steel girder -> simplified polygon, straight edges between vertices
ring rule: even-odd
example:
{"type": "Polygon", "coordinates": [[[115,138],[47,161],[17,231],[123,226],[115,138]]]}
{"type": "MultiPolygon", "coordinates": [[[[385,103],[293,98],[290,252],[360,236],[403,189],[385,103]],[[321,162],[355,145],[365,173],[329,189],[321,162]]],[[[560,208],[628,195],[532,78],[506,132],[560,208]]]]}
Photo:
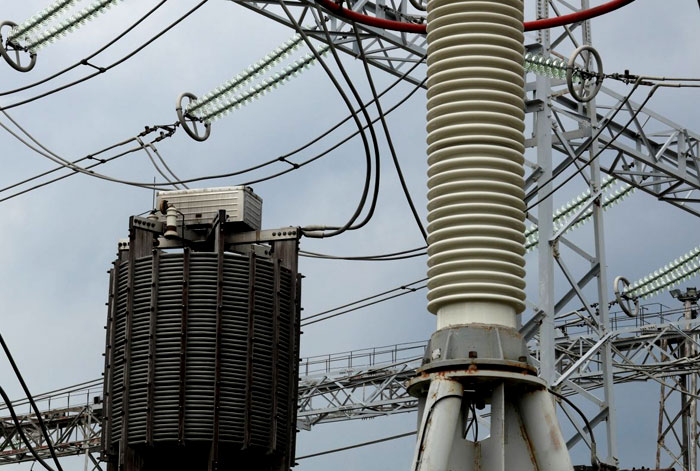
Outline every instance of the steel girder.
{"type": "MultiPolygon", "coordinates": [[[[400,77],[415,63],[424,61],[427,45],[425,35],[406,33],[396,33],[377,28],[360,25],[358,32],[368,63],[384,71],[400,77]]],[[[308,36],[324,43],[329,43],[320,22],[324,21],[335,48],[356,58],[360,55],[356,37],[351,25],[333,16],[329,16],[327,21],[322,20],[317,9],[317,3],[312,0],[298,0],[296,1],[284,1],[284,5],[289,11],[294,21],[302,26],[308,36]]],[[[389,7],[386,1],[347,0],[343,3],[354,11],[391,20],[404,21],[412,17],[408,12],[408,0],[391,1],[389,7]]],[[[294,24],[281,5],[281,1],[261,0],[230,0],[294,30],[294,24]]],[[[425,77],[425,68],[419,66],[411,73],[405,76],[405,80],[416,85],[420,84],[425,77]]]]}
{"type": "MultiPolygon", "coordinates": [[[[697,362],[671,351],[680,341],[696,334],[697,324],[683,325],[647,315],[638,325],[620,325],[621,319],[605,319],[599,306],[606,306],[609,298],[605,286],[604,232],[599,209],[600,171],[681,209],[700,216],[700,135],[646,108],[640,110],[636,99],[628,101],[615,119],[607,119],[625,98],[604,86],[593,105],[587,107],[569,98],[563,82],[540,77],[527,84],[528,111],[534,119],[527,145],[538,149],[537,159],[528,163],[530,170],[526,183],[532,202],[551,190],[550,176],[567,166],[587,165],[581,173],[594,196],[594,230],[591,239],[595,248],[594,254],[553,233],[551,199],[547,198],[539,205],[537,217],[530,215],[532,221],[539,224],[540,295],[537,304],[530,304],[534,315],[526,327],[532,339],[533,356],[551,383],[567,395],[576,394],[600,407],[592,425],[608,422],[607,435],[609,459],[615,460],[614,424],[608,413],[614,409],[613,382],[654,381],[662,384],[661,436],[670,437],[678,420],[666,407],[670,392],[680,389],[674,378],[698,374],[697,362]],[[575,314],[586,332],[576,331],[560,314],[572,300],[585,308],[575,314]],[[553,302],[554,265],[555,260],[570,288],[558,302],[553,302]],[[590,266],[583,274],[576,275],[558,245],[568,247],[590,266]],[[584,288],[597,279],[594,294],[584,288]],[[594,141],[594,133],[602,127],[605,131],[594,141]],[[603,389],[602,398],[592,393],[603,389]],[[598,157],[597,150],[607,146],[598,157]]],[[[302,378],[300,389],[300,426],[307,428],[315,424],[413,411],[417,403],[407,395],[402,381],[411,376],[418,361],[375,364],[321,372],[302,378]]],[[[397,77],[402,77],[410,66],[425,59],[426,37],[361,26],[358,32],[370,64],[397,77]]],[[[357,58],[360,52],[351,25],[332,16],[322,20],[312,0],[284,2],[296,22],[315,40],[328,42],[319,22],[324,20],[335,48],[357,58]]],[[[589,23],[567,26],[559,36],[553,37],[544,31],[528,49],[567,58],[571,48],[591,42],[589,23]]],[[[346,0],[345,4],[359,12],[401,21],[411,14],[406,0],[389,4],[384,1],[346,0]]],[[[278,1],[232,0],[241,5],[289,27],[294,26],[278,1]]],[[[537,17],[563,14],[589,7],[589,0],[537,0],[537,17]]],[[[587,437],[573,412],[564,410],[579,432],[568,441],[571,447],[587,437]]],[[[425,66],[420,66],[404,78],[415,85],[424,82],[425,66]]],[[[3,420],[3,439],[19,450],[15,435],[3,420]]],[[[682,452],[665,441],[669,456],[680,457],[682,452]]]]}
{"type": "MultiPolygon", "coordinates": [[[[584,313],[578,311],[560,316],[556,323],[555,387],[566,395],[593,401],[602,406],[605,402],[595,397],[594,392],[603,388],[605,382],[602,367],[602,346],[609,343],[612,353],[613,377],[616,384],[632,382],[656,382],[664,388],[667,401],[671,391],[679,391],[678,378],[684,375],[700,375],[700,363],[696,358],[684,356],[678,346],[695,337],[700,329],[700,320],[677,320],[677,311],[660,306],[642,308],[639,318],[632,319],[621,313],[611,316],[612,330],[601,338],[584,313]]],[[[406,381],[415,375],[427,342],[407,344],[354,351],[303,359],[300,364],[301,378],[299,386],[298,428],[306,430],[321,424],[415,412],[418,400],[408,395],[405,387],[406,381]]],[[[50,430],[59,456],[71,456],[85,453],[87,447],[91,461],[98,452],[101,435],[100,407],[94,405],[94,395],[87,395],[76,387],[63,389],[75,391],[71,407],[50,407],[66,397],[63,392],[41,396],[42,414],[50,430]]],[[[0,423],[0,465],[34,460],[19,440],[14,426],[9,418],[1,418],[0,423]]],[[[43,442],[32,414],[20,416],[21,423],[44,459],[49,459],[48,449],[43,442]]],[[[669,449],[669,456],[680,456],[679,444],[672,442],[676,420],[669,409],[664,409],[666,429],[664,446],[669,449]]],[[[570,448],[587,439],[587,433],[575,413],[563,406],[578,431],[568,441],[570,448]]],[[[607,411],[604,407],[592,423],[604,422],[607,411]]],[[[532,360],[537,362],[541,352],[531,349],[532,360]]],[[[535,333],[526,325],[521,331],[529,338],[528,331],[535,333]]],[[[98,389],[99,379],[92,383],[92,390],[98,389]]]]}
{"type": "MultiPolygon", "coordinates": [[[[71,407],[59,408],[42,411],[42,417],[46,426],[50,439],[54,445],[58,457],[84,455],[87,469],[91,471],[102,471],[99,460],[101,437],[101,406],[96,406],[89,403],[71,407]]],[[[15,464],[23,462],[36,461],[21,438],[18,429],[10,417],[0,418],[0,465],[15,464]]],[[[48,447],[34,414],[17,415],[22,430],[34,449],[41,458],[47,461],[51,459],[48,447]]]]}
{"type": "MultiPolygon", "coordinates": [[[[598,97],[595,119],[607,130],[598,138],[602,146],[610,144],[609,150],[600,157],[602,171],[630,184],[661,200],[700,216],[700,135],[646,107],[614,143],[612,137],[625,127],[627,120],[640,106],[635,100],[631,100],[616,119],[609,122],[606,118],[625,97],[604,86],[598,97]]],[[[592,133],[591,120],[583,106],[568,97],[564,80],[552,80],[550,97],[536,96],[537,81],[530,82],[526,88],[527,93],[533,95],[528,101],[528,111],[535,114],[551,101],[552,123],[555,130],[552,147],[566,158],[556,168],[570,163],[576,151],[589,145],[592,133]],[[572,123],[562,118],[571,118],[572,123]]],[[[399,33],[357,24],[359,34],[369,63],[381,70],[402,77],[411,65],[424,61],[427,45],[426,36],[412,33],[399,33]]],[[[549,43],[548,52],[561,57],[568,57],[570,51],[565,48],[584,44],[591,31],[587,25],[576,24],[566,28],[559,36],[549,40],[546,32],[540,33],[539,42],[528,46],[528,50],[544,52],[543,46],[549,43]]],[[[372,16],[400,21],[415,17],[416,11],[410,12],[408,0],[393,1],[389,4],[385,1],[346,0],[344,4],[353,10],[372,16]]],[[[301,25],[309,36],[328,45],[314,0],[284,1],[295,22],[301,25]]],[[[359,58],[359,49],[351,24],[329,15],[325,22],[335,47],[353,57],[359,58]]],[[[242,6],[293,29],[292,23],[278,0],[230,0],[242,6]]],[[[545,17],[551,13],[562,14],[586,8],[588,1],[538,0],[538,17],[545,17]],[[581,5],[574,9],[572,3],[581,5]]],[[[416,85],[422,83],[425,78],[425,67],[418,67],[404,79],[416,85]]],[[[542,168],[535,163],[533,177],[527,180],[531,187],[542,179],[542,168]]],[[[537,134],[527,140],[529,146],[537,145],[537,134]]]]}
{"type": "MultiPolygon", "coordinates": [[[[606,338],[600,345],[603,378],[601,397],[589,395],[588,399],[600,409],[597,424],[605,424],[606,462],[615,466],[618,454],[613,382],[615,354],[605,335],[613,330],[607,313],[609,297],[604,221],[601,205],[602,172],[667,203],[696,215],[700,215],[700,152],[699,135],[647,108],[641,109],[635,98],[629,99],[604,86],[593,102],[584,105],[570,98],[565,82],[538,76],[526,85],[527,110],[532,118],[531,135],[526,142],[529,147],[537,147],[536,159],[527,163],[530,170],[525,182],[529,203],[538,202],[537,212],[527,217],[538,226],[539,293],[536,303],[529,303],[535,318],[539,317],[538,345],[541,376],[551,384],[556,378],[554,316],[573,301],[586,307],[589,322],[594,326],[598,340],[606,338]],[[550,193],[561,178],[578,168],[593,198],[590,205],[593,221],[590,242],[592,249],[575,244],[554,229],[551,223],[554,207],[550,193]],[[555,280],[562,280],[568,285],[567,294],[555,303],[555,280]],[[583,274],[575,271],[582,263],[587,266],[583,274]],[[562,171],[562,177],[551,179],[562,171]]],[[[426,45],[425,38],[414,34],[399,34],[358,25],[364,49],[371,51],[369,63],[400,78],[408,65],[424,58],[426,45]]],[[[537,42],[528,46],[530,52],[566,58],[579,46],[592,44],[590,21],[565,27],[556,37],[548,30],[539,32],[537,42]]],[[[317,40],[328,43],[320,28],[321,15],[314,15],[314,0],[301,0],[288,5],[291,15],[317,40]]],[[[404,0],[388,9],[385,1],[347,0],[351,9],[367,14],[400,20],[406,15],[408,6],[404,0]]],[[[359,49],[350,25],[330,15],[327,20],[334,44],[338,49],[357,58],[359,49]]],[[[536,0],[537,18],[560,15],[590,8],[590,0],[536,0]]],[[[236,0],[241,5],[291,27],[292,23],[277,1],[258,1],[236,0]]],[[[414,84],[423,82],[425,69],[418,68],[406,79],[414,84]]],[[[644,97],[644,87],[638,93],[644,97]]]]}

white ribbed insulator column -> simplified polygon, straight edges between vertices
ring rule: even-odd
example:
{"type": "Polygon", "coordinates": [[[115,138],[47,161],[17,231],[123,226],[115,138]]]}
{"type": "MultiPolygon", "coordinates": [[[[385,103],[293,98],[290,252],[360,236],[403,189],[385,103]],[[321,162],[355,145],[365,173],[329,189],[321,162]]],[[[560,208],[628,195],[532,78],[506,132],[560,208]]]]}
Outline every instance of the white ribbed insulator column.
{"type": "Polygon", "coordinates": [[[429,217],[429,310],[438,315],[438,328],[474,323],[493,324],[515,327],[517,314],[524,309],[524,212],[523,169],[524,137],[523,0],[429,0],[428,5],[428,95],[429,217]]]}

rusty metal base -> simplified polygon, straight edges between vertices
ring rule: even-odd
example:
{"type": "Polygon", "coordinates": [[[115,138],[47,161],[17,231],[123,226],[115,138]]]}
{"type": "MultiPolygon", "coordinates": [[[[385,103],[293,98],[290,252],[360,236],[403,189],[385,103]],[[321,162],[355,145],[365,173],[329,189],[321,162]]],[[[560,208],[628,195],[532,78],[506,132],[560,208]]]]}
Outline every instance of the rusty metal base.
{"type": "Polygon", "coordinates": [[[522,336],[516,329],[495,325],[469,324],[471,325],[455,326],[438,330],[432,335],[420,369],[419,373],[452,370],[464,370],[468,369],[525,372],[536,376],[536,369],[528,364],[528,352],[525,341],[522,336]]]}
{"type": "Polygon", "coordinates": [[[436,332],[432,337],[418,376],[408,383],[408,392],[419,399],[419,428],[413,471],[573,471],[566,443],[560,431],[553,400],[544,381],[536,376],[536,369],[527,363],[527,351],[524,339],[513,329],[497,326],[470,325],[453,327],[436,332]],[[467,424],[476,419],[475,412],[490,406],[490,421],[488,438],[481,439],[484,429],[473,440],[467,439],[467,430],[474,431],[467,424]]]}

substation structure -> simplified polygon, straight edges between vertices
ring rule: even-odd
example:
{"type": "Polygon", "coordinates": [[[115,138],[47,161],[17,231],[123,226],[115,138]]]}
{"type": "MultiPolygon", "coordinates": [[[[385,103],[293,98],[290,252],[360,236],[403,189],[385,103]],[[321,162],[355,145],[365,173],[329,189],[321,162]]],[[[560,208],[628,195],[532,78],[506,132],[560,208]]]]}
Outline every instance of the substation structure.
{"type": "MultiPolygon", "coordinates": [[[[699,134],[639,104],[636,98],[628,99],[603,84],[597,96],[584,103],[573,99],[563,79],[528,73],[525,91],[530,133],[526,137],[526,147],[537,149],[533,160],[526,157],[526,203],[538,202],[536,213],[527,213],[527,219],[537,227],[535,241],[538,252],[538,298],[529,303],[523,320],[536,328],[530,340],[536,351],[540,376],[562,394],[580,393],[580,389],[566,377],[559,378],[555,319],[571,311],[591,327],[592,355],[598,356],[597,368],[600,387],[596,393],[581,394],[582,399],[591,403],[598,411],[595,419],[596,433],[603,437],[602,462],[617,465],[618,453],[617,434],[618,420],[615,414],[615,358],[632,367],[636,360],[615,350],[615,326],[609,314],[609,303],[614,300],[607,270],[609,265],[605,250],[605,229],[601,194],[605,176],[696,216],[700,216],[699,134]],[[571,164],[585,166],[580,175],[589,188],[590,197],[585,207],[555,227],[555,208],[549,193],[554,188],[550,178],[571,164]],[[577,224],[586,211],[594,223],[585,229],[587,243],[576,244],[566,236],[567,230],[577,224]],[[565,283],[565,296],[555,299],[555,279],[565,283]],[[583,264],[588,268],[583,271],[572,269],[583,264]]],[[[420,67],[407,74],[412,65],[425,59],[427,52],[426,36],[418,34],[403,33],[357,24],[368,63],[416,85],[424,84],[425,68],[420,67]]],[[[555,35],[549,30],[539,31],[535,42],[526,40],[526,51],[545,58],[566,59],[582,46],[596,46],[590,21],[568,25],[555,35]]],[[[395,10],[385,2],[350,0],[344,6],[359,13],[402,22],[416,14],[407,0],[397,1],[395,10]]],[[[309,35],[322,42],[327,42],[319,17],[314,15],[317,1],[302,0],[286,7],[309,35]]],[[[334,47],[355,57],[359,48],[350,24],[332,15],[326,25],[331,31],[334,47]]],[[[590,9],[591,1],[536,0],[537,19],[590,9]]],[[[294,24],[277,2],[237,0],[239,4],[290,27],[294,24]]],[[[685,469],[697,469],[688,460],[688,451],[694,447],[682,445],[684,459],[662,447],[657,461],[685,469]]],[[[676,412],[664,411],[662,422],[673,423],[676,412]]],[[[655,349],[660,358],[671,358],[675,352],[655,349]]],[[[590,368],[590,362],[582,361],[571,366],[590,368]]],[[[662,425],[661,432],[670,430],[662,425]]]]}
{"type": "MultiPolygon", "coordinates": [[[[687,469],[683,460],[686,448],[683,437],[700,428],[697,420],[694,429],[687,413],[690,397],[671,393],[685,388],[700,377],[700,363],[682,354],[684,350],[698,345],[688,337],[697,334],[700,320],[678,320],[678,310],[657,304],[643,306],[638,317],[633,320],[620,311],[611,316],[612,328],[609,339],[613,355],[613,379],[615,384],[638,382],[658,384],[663,399],[660,403],[656,468],[687,469]]],[[[376,419],[394,414],[415,413],[419,401],[407,393],[406,382],[415,376],[428,342],[416,342],[303,358],[299,367],[300,378],[298,396],[297,428],[303,432],[324,424],[361,419],[376,419]]],[[[37,396],[36,398],[59,456],[85,456],[86,468],[90,470],[104,469],[99,459],[102,436],[103,382],[101,378],[37,396]]],[[[583,319],[573,321],[569,318],[555,321],[560,334],[556,338],[556,375],[569,386],[565,393],[571,397],[594,397],[604,386],[599,337],[583,319]]],[[[0,466],[35,460],[21,442],[7,411],[3,409],[1,413],[0,466]]],[[[17,401],[14,406],[28,413],[19,417],[25,431],[42,458],[50,458],[49,452],[26,401],[17,401]]],[[[585,426],[574,411],[564,403],[559,404],[576,431],[566,438],[569,449],[590,444],[585,426]]],[[[537,324],[528,324],[520,330],[531,342],[537,334],[537,324]]],[[[488,427],[490,417],[478,414],[477,418],[484,427],[488,427]]],[[[590,418],[592,426],[603,421],[603,414],[590,418]]],[[[535,359],[540,353],[533,349],[531,356],[535,359]]]]}
{"type": "MultiPolygon", "coordinates": [[[[538,251],[539,297],[528,304],[520,331],[543,380],[561,395],[578,398],[598,411],[590,421],[599,437],[605,437],[598,449],[601,460],[614,467],[619,460],[615,384],[636,381],[657,382],[660,390],[656,468],[697,471],[698,424],[695,398],[698,394],[697,333],[699,323],[691,305],[681,317],[662,306],[643,308],[636,318],[608,312],[615,298],[608,280],[602,197],[604,175],[695,216],[700,216],[700,135],[603,85],[595,98],[584,103],[571,98],[564,79],[527,74],[526,108],[530,131],[525,146],[536,149],[531,160],[526,157],[526,203],[538,202],[536,214],[528,213],[526,218],[536,226],[534,245],[538,251]],[[570,164],[585,165],[580,177],[588,184],[590,197],[585,207],[555,227],[555,207],[548,195],[553,188],[551,176],[570,164]],[[581,221],[585,213],[594,222],[583,230],[588,239],[586,244],[572,242],[565,232],[581,221]],[[555,298],[555,279],[566,284],[565,295],[555,298]],[[583,263],[587,269],[576,270],[583,263]]],[[[329,422],[381,416],[417,410],[417,401],[406,393],[406,381],[414,376],[425,346],[417,344],[305,360],[301,364],[297,424],[302,429],[329,422]]],[[[101,405],[100,394],[83,393],[98,382],[40,397],[59,455],[86,454],[86,467],[100,468],[92,454],[99,449],[101,405]],[[56,402],[70,397],[77,402],[56,407],[56,402]]],[[[425,59],[427,46],[425,35],[395,32],[357,24],[369,64],[421,87],[425,76],[424,65],[407,74],[409,67],[425,59]]],[[[582,45],[595,45],[590,21],[567,26],[558,36],[546,29],[537,33],[537,40],[525,44],[528,52],[544,57],[567,58],[582,45]]],[[[383,1],[346,0],[345,6],[364,14],[401,21],[414,13],[408,0],[395,1],[396,11],[383,1]]],[[[2,418],[0,465],[32,460],[27,451],[23,449],[11,422],[2,418]]],[[[316,41],[327,42],[312,0],[300,0],[286,5],[294,17],[316,41]]],[[[351,27],[344,19],[331,16],[326,23],[336,48],[356,58],[359,49],[351,27]]],[[[536,0],[537,19],[590,8],[590,0],[536,0]]],[[[232,1],[292,28],[293,24],[278,1],[232,1]]],[[[590,445],[587,431],[575,412],[562,402],[560,406],[578,432],[566,439],[568,447],[590,445]]],[[[21,417],[25,427],[41,454],[48,454],[31,415],[21,417]]]]}

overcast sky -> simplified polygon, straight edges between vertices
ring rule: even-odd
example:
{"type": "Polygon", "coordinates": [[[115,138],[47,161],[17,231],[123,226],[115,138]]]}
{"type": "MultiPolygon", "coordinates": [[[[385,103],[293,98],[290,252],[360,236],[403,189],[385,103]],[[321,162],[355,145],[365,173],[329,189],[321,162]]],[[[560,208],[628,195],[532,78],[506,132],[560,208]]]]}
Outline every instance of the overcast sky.
{"type": "MultiPolygon", "coordinates": [[[[105,307],[109,266],[115,255],[117,238],[126,237],[129,216],[150,209],[152,192],[79,175],[0,204],[0,326],[33,392],[37,393],[100,377],[103,366],[105,307]]],[[[96,79],[9,112],[42,143],[65,158],[75,159],[132,136],[147,126],[175,122],[175,98],[185,90],[200,96],[233,76],[290,37],[293,32],[226,0],[211,0],[200,11],[126,63],[96,79]]],[[[175,173],[184,178],[233,171],[275,157],[315,137],[348,113],[321,68],[316,66],[299,78],[214,124],[210,140],[198,144],[181,131],[157,146],[175,173]]],[[[696,0],[639,0],[627,8],[593,22],[593,37],[609,71],[700,77],[697,42],[700,13],[696,0]]],[[[343,223],[355,208],[364,178],[364,157],[359,140],[354,140],[309,167],[253,187],[264,200],[263,227],[343,223]]],[[[699,221],[684,212],[639,193],[605,214],[609,278],[622,274],[634,281],[698,245],[699,221]]],[[[426,311],[425,293],[418,293],[303,329],[302,355],[312,355],[427,339],[434,330],[435,318],[426,311]]],[[[310,314],[421,278],[425,272],[425,258],[383,263],[344,262],[302,259],[303,307],[310,314]]],[[[343,255],[377,254],[419,247],[423,242],[403,198],[387,149],[383,144],[381,193],[375,217],[365,229],[328,240],[302,240],[303,249],[343,255]]],[[[23,75],[0,62],[0,91],[12,89],[44,77],[88,55],[156,4],[156,0],[129,0],[68,37],[40,51],[35,70],[23,75]]],[[[653,466],[658,385],[639,384],[617,389],[622,465],[653,466]]],[[[423,217],[426,213],[425,93],[419,92],[388,120],[411,192],[423,217]]],[[[320,427],[299,435],[299,455],[414,430],[414,414],[320,427]]],[[[394,442],[303,461],[297,470],[408,470],[412,455],[411,437],[394,442]]],[[[52,168],[52,164],[0,131],[0,188],[52,168]]],[[[132,34],[92,62],[101,67],[121,57],[196,4],[196,0],[173,0],[132,34]]],[[[653,109],[692,130],[700,132],[697,90],[663,90],[649,103],[653,109]]],[[[136,153],[100,168],[110,176],[150,182],[156,173],[144,153],[136,153]]],[[[0,0],[0,20],[22,21],[46,5],[48,0],[0,0]]],[[[22,395],[5,360],[0,361],[0,382],[13,398],[22,395]]],[[[369,96],[364,75],[356,60],[346,57],[345,62],[366,100],[369,96]]],[[[536,295],[536,254],[528,255],[528,296],[536,295]]],[[[92,69],[82,68],[38,89],[44,91],[87,73],[92,69]]],[[[583,189],[577,181],[557,195],[555,207],[583,189]]],[[[386,108],[412,90],[406,83],[385,97],[386,108]]],[[[196,185],[202,187],[238,184],[253,178],[248,176],[196,185]]],[[[0,98],[0,107],[34,95],[33,91],[0,98]]],[[[353,129],[346,127],[323,142],[330,146],[353,129]]],[[[375,70],[379,89],[394,79],[375,70]]],[[[534,0],[526,0],[526,18],[534,18],[534,0]]],[[[589,233],[583,229],[572,237],[589,244],[589,233]]],[[[82,469],[81,462],[66,460],[66,471],[82,469]]],[[[676,306],[667,294],[651,300],[676,306]]],[[[577,464],[585,464],[586,453],[579,453],[577,464]]],[[[7,466],[7,470],[25,470],[27,466],[7,466]]],[[[263,169],[252,177],[274,173],[263,169]]],[[[560,279],[556,290],[565,289],[560,279]]]]}

